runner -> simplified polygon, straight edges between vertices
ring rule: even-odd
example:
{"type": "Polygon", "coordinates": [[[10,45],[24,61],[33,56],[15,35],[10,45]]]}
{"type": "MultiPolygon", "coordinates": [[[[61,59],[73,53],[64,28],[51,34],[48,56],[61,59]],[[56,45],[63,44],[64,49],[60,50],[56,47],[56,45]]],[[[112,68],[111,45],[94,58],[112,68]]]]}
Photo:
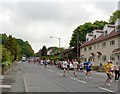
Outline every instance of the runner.
{"type": "Polygon", "coordinates": [[[79,66],[80,70],[80,73],[83,73],[84,65],[82,61],[79,65],[80,67],[79,66]]]}
{"type": "Polygon", "coordinates": [[[85,68],[86,70],[86,74],[85,78],[87,79],[88,77],[91,78],[91,67],[93,66],[92,61],[91,63],[89,58],[88,61],[84,63],[85,68]]]}
{"type": "Polygon", "coordinates": [[[115,81],[118,81],[120,76],[120,66],[117,61],[114,67],[115,71],[115,81]]]}
{"type": "Polygon", "coordinates": [[[105,71],[106,71],[107,79],[105,84],[106,86],[110,86],[111,78],[112,80],[111,75],[112,75],[111,68],[112,65],[111,64],[112,61],[110,60],[108,60],[107,64],[104,65],[105,71]]]}
{"type": "Polygon", "coordinates": [[[47,67],[47,65],[48,63],[46,59],[44,62],[45,66],[46,69],[47,67]]]}
{"type": "Polygon", "coordinates": [[[115,66],[112,61],[110,62],[111,66],[111,74],[112,72],[111,77],[111,82],[114,82],[112,80],[114,79],[115,75],[115,70],[114,72],[115,68],[114,70],[115,66]]]}
{"type": "Polygon", "coordinates": [[[74,75],[77,76],[76,71],[77,71],[78,61],[77,63],[76,58],[73,62],[73,63],[74,75]]]}
{"type": "Polygon", "coordinates": [[[66,75],[67,65],[67,61],[65,61],[67,60],[63,61],[63,71],[64,69],[63,77],[67,76],[66,75]]]}
{"type": "Polygon", "coordinates": [[[67,63],[67,71],[69,71],[70,67],[70,60],[68,58],[67,63]]]}

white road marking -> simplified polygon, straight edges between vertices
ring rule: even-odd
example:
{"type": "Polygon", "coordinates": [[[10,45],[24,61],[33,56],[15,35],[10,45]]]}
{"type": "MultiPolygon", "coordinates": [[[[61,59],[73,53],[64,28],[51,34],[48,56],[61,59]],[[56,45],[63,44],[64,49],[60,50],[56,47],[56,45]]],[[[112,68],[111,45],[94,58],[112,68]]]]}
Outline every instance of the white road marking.
{"type": "Polygon", "coordinates": [[[58,73],[56,74],[62,75],[64,74],[58,73]]]}
{"type": "Polygon", "coordinates": [[[0,88],[11,88],[11,85],[0,85],[0,88]]]}
{"type": "MultiPolygon", "coordinates": [[[[23,74],[23,79],[25,88],[25,92],[28,92],[27,86],[24,73],[23,74]]],[[[23,65],[22,67],[22,73],[23,71],[23,65]]]]}
{"type": "Polygon", "coordinates": [[[97,87],[100,89],[111,92],[116,92],[102,87],[97,87]]]}
{"type": "Polygon", "coordinates": [[[80,82],[86,84],[87,82],[81,80],[75,79],[77,78],[69,77],[72,79],[80,82]]]}
{"type": "Polygon", "coordinates": [[[54,72],[56,71],[49,69],[49,71],[54,72]]]}

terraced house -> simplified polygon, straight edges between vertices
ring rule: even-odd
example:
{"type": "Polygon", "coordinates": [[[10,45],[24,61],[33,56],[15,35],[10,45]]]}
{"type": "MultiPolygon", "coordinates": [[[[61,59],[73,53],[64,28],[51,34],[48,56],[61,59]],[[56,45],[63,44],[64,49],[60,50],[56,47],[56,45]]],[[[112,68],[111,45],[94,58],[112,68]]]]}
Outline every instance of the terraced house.
{"type": "Polygon", "coordinates": [[[115,62],[119,62],[120,60],[120,19],[117,19],[114,25],[106,24],[103,29],[104,30],[95,30],[91,33],[88,33],[86,36],[86,41],[85,43],[81,45],[80,50],[80,57],[83,61],[87,61],[88,58],[91,58],[92,62],[94,62],[95,67],[96,66],[99,66],[100,64],[104,65],[107,61],[108,60],[110,59],[111,60],[115,63],[115,62]]]}

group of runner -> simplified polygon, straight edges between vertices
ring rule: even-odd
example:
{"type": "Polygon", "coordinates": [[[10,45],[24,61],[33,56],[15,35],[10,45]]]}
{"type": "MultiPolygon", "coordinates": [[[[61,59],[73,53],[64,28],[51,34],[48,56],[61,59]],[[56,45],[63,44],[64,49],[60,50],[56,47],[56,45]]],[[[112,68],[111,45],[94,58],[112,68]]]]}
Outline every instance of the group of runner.
{"type": "MultiPolygon", "coordinates": [[[[79,72],[84,72],[83,68],[84,70],[85,68],[85,78],[88,79],[86,78],[91,78],[91,72],[93,64],[93,61],[92,63],[90,59],[89,59],[85,62],[83,62],[79,64],[77,60],[75,59],[71,60],[70,62],[70,60],[66,60],[62,61],[63,73],[63,77],[67,76],[66,75],[66,73],[70,68],[70,64],[72,63],[73,68],[73,72],[74,76],[77,76],[77,70],[81,71],[79,72]]],[[[120,66],[118,62],[114,63],[110,60],[108,60],[108,62],[103,66],[105,70],[107,77],[105,84],[106,86],[110,86],[110,84],[113,80],[114,79],[116,81],[118,81],[120,76],[120,66]]],[[[37,61],[37,64],[41,64],[42,66],[44,63],[45,67],[46,68],[48,64],[54,65],[54,63],[53,61],[47,60],[41,60],[37,59],[39,60],[30,59],[29,61],[28,59],[29,63],[33,62],[35,65],[37,61]],[[52,62],[53,62],[53,63],[49,63],[52,62]]],[[[58,60],[57,62],[59,62],[58,60]]]]}
{"type": "MultiPolygon", "coordinates": [[[[68,60],[69,61],[66,60],[62,62],[64,63],[61,65],[63,65],[63,69],[64,71],[63,76],[66,76],[66,70],[69,70],[70,66],[70,61],[68,60]]],[[[77,75],[77,73],[76,72],[78,68],[78,63],[76,59],[71,61],[73,62],[72,63],[74,72],[73,72],[76,77],[77,75]]]]}
{"type": "MultiPolygon", "coordinates": [[[[81,71],[79,72],[83,72],[84,67],[86,71],[86,78],[89,78],[87,77],[91,78],[91,69],[93,65],[91,61],[90,60],[89,58],[88,61],[83,63],[81,63],[79,64],[76,59],[71,61],[73,66],[73,73],[76,77],[77,75],[76,71],[79,70],[81,71]]],[[[70,64],[69,66],[70,63],[66,60],[64,61],[63,62],[63,68],[64,72],[63,76],[66,76],[66,70],[69,70],[70,64]]]]}
{"type": "MultiPolygon", "coordinates": [[[[106,64],[103,66],[105,70],[107,77],[106,82],[105,80],[105,85],[108,86],[110,86],[110,83],[114,81],[112,80],[117,81],[119,81],[120,75],[120,66],[118,62],[114,63],[110,60],[108,60],[106,64]]],[[[78,62],[76,60],[72,60],[73,66],[73,73],[76,77],[77,75],[76,71],[79,69],[80,69],[80,72],[83,72],[83,69],[85,69],[85,78],[88,79],[86,78],[91,78],[91,71],[93,64],[90,60],[89,58],[87,62],[80,63],[78,67],[78,62]]],[[[68,61],[66,60],[64,61],[63,62],[63,69],[64,71],[63,76],[65,77],[66,76],[66,72],[68,69],[68,61]]]]}

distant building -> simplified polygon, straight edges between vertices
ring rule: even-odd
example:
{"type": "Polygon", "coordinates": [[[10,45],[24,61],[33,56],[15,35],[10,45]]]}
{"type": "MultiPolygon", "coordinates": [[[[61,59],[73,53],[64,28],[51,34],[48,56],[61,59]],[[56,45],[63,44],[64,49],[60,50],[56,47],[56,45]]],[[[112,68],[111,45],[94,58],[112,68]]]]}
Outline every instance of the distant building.
{"type": "Polygon", "coordinates": [[[86,36],[86,42],[80,46],[80,57],[83,61],[87,61],[88,57],[89,58],[94,62],[94,65],[105,64],[109,59],[113,61],[114,62],[118,62],[120,59],[120,19],[117,19],[115,23],[115,25],[112,25],[108,24],[104,26],[103,30],[95,30],[91,33],[88,33],[86,36]]]}

